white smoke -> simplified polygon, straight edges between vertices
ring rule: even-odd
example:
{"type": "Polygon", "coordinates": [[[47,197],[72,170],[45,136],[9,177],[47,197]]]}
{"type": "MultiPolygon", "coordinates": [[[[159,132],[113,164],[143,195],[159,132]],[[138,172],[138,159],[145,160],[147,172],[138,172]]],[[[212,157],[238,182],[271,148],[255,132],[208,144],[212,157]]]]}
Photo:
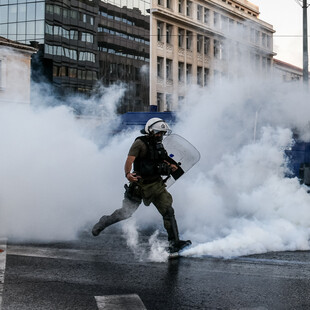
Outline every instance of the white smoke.
{"type": "Polygon", "coordinates": [[[140,69],[140,73],[146,75],[150,74],[149,73],[149,66],[147,65],[143,65],[140,69]]]}
{"type": "Polygon", "coordinates": [[[166,241],[164,241],[158,238],[159,232],[157,229],[155,232],[149,239],[150,250],[149,257],[148,259],[152,261],[159,262],[163,262],[167,260],[168,258],[168,254],[167,250],[168,246],[168,242],[166,241]]]}
{"type": "Polygon", "coordinates": [[[131,219],[127,221],[122,225],[124,236],[127,242],[127,246],[132,250],[135,255],[135,257],[141,261],[145,260],[145,248],[142,247],[140,242],[139,239],[139,235],[138,228],[134,219],[131,219]]]}
{"type": "Polygon", "coordinates": [[[287,170],[286,160],[283,150],[292,144],[292,128],[297,128],[304,140],[309,140],[308,118],[310,114],[309,93],[297,84],[283,84],[270,79],[263,81],[258,79],[225,83],[208,91],[192,92],[187,100],[187,104],[180,115],[180,120],[175,130],[190,140],[202,152],[201,162],[181,181],[174,188],[175,205],[184,237],[194,240],[194,246],[183,255],[211,255],[227,257],[283,250],[302,250],[309,249],[309,227],[310,219],[308,210],[310,199],[307,189],[300,185],[297,178],[289,179],[284,177],[287,170]],[[254,142],[255,116],[258,120],[256,130],[258,134],[254,142]]]}
{"type": "Polygon", "coordinates": [[[167,253],[168,246],[168,242],[163,240],[159,238],[159,231],[157,230],[152,234],[148,240],[148,245],[144,244],[140,239],[140,234],[135,219],[129,219],[123,223],[122,227],[123,231],[123,235],[126,240],[128,246],[134,254],[136,259],[140,261],[146,261],[146,260],[154,262],[165,262],[168,258],[168,251],[167,253]]]}
{"type": "MultiPolygon", "coordinates": [[[[122,196],[123,181],[120,177],[123,173],[122,165],[123,157],[133,138],[129,136],[119,135],[110,140],[116,123],[112,117],[104,117],[112,113],[110,107],[113,103],[116,109],[119,98],[123,95],[123,88],[114,88],[103,94],[98,100],[107,103],[108,109],[94,119],[88,121],[76,117],[71,108],[62,105],[51,108],[38,107],[38,101],[46,102],[52,99],[47,96],[43,97],[38,93],[34,94],[36,101],[35,107],[25,104],[0,104],[0,138],[2,146],[0,150],[1,166],[0,185],[0,208],[0,235],[15,238],[48,240],[61,239],[71,239],[76,237],[78,231],[90,222],[94,222],[101,213],[109,212],[118,207],[118,201],[112,198],[122,196]],[[105,147],[101,149],[93,140],[92,131],[101,123],[97,136],[105,147]]],[[[91,99],[83,103],[90,106],[92,104],[91,99]]]]}
{"type": "Polygon", "coordinates": [[[168,246],[168,242],[163,240],[158,237],[160,231],[156,230],[148,239],[148,246],[140,240],[141,236],[136,223],[135,219],[132,218],[122,223],[123,236],[126,240],[127,245],[131,250],[134,254],[136,259],[140,261],[146,261],[146,260],[154,262],[165,262],[168,258],[168,254],[167,250],[168,246]]]}

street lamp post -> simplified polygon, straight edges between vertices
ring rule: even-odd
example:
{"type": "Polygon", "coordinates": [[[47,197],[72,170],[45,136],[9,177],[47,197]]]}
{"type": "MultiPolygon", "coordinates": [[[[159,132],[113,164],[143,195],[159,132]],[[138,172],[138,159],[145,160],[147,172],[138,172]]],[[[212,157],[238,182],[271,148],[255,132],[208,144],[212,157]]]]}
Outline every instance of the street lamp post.
{"type": "Polygon", "coordinates": [[[304,83],[308,83],[308,76],[309,72],[308,67],[308,41],[307,16],[307,9],[308,7],[307,0],[303,0],[303,79],[304,83]]]}
{"type": "Polygon", "coordinates": [[[302,6],[303,10],[303,79],[304,83],[308,85],[309,74],[308,65],[308,34],[307,23],[308,25],[307,18],[307,9],[309,5],[307,0],[295,0],[302,6]]]}

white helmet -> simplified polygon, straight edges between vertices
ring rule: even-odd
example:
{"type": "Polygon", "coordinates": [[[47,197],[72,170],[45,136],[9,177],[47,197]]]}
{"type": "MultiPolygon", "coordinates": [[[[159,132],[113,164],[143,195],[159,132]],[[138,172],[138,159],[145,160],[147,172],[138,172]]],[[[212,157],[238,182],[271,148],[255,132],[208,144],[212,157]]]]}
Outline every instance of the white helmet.
{"type": "Polygon", "coordinates": [[[148,120],[146,124],[144,129],[144,133],[149,134],[155,133],[153,134],[155,134],[159,132],[163,132],[168,135],[170,135],[172,131],[171,130],[167,123],[163,120],[155,117],[148,120]]]}

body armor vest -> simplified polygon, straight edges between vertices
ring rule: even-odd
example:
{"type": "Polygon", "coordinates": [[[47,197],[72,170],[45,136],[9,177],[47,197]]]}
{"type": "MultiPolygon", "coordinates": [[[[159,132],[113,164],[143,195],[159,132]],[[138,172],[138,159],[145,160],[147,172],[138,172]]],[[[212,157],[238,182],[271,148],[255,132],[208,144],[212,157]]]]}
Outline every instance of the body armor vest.
{"type": "Polygon", "coordinates": [[[137,157],[134,162],[134,171],[138,172],[139,175],[143,178],[158,177],[161,175],[169,175],[170,171],[169,166],[163,161],[169,159],[167,152],[164,147],[161,141],[157,141],[147,136],[141,136],[135,139],[139,139],[144,142],[147,148],[147,152],[145,157],[141,158],[137,157]]]}

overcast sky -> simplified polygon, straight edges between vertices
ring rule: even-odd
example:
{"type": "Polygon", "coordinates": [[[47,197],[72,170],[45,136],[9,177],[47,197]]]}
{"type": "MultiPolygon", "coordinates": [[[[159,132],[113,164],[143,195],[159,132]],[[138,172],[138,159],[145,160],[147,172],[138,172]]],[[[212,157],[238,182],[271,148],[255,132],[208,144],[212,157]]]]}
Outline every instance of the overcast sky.
{"type": "MultiPolygon", "coordinates": [[[[259,6],[260,12],[260,19],[271,24],[276,32],[274,35],[274,51],[278,55],[274,57],[302,68],[302,8],[297,4],[298,0],[249,0],[254,4],[259,6]]],[[[310,26],[309,28],[310,20],[309,15],[310,7],[308,10],[308,34],[310,34],[310,26]]],[[[310,45],[310,39],[309,41],[309,47],[310,45]]]]}

